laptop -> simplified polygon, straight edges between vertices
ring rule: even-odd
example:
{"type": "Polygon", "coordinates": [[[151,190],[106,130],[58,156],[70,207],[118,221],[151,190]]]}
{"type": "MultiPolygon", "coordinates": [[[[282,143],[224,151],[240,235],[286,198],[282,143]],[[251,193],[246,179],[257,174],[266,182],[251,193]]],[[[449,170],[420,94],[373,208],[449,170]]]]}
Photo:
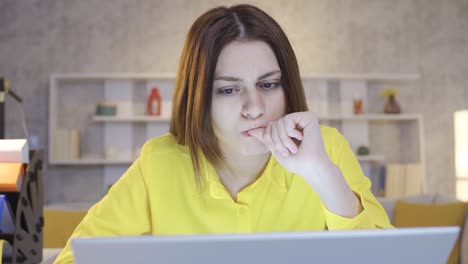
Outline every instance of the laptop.
{"type": "Polygon", "coordinates": [[[128,263],[140,263],[177,264],[187,263],[198,264],[233,264],[326,263],[445,263],[454,245],[459,233],[460,227],[429,227],[425,228],[380,229],[368,230],[295,232],[281,233],[222,234],[155,236],[75,238],[71,241],[76,264],[105,263],[121,264],[128,263]]]}

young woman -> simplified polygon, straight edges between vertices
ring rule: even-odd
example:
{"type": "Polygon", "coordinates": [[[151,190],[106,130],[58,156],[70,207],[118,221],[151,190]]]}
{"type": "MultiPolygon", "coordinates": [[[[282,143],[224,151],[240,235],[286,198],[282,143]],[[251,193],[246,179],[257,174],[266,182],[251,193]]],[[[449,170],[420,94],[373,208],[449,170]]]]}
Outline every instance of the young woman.
{"type": "MultiPolygon", "coordinates": [[[[364,175],[349,145],[336,129],[319,125],[314,113],[308,112],[296,58],[288,39],[278,24],[262,10],[247,4],[228,7],[221,7],[210,10],[197,19],[189,31],[183,51],[175,85],[170,133],[150,140],[144,146],[140,156],[103,199],[91,208],[72,236],[98,236],[259,232],[338,229],[377,228],[391,227],[387,215],[370,191],[370,181],[364,175]]],[[[69,242],[55,263],[68,263],[73,261],[69,242]]]]}

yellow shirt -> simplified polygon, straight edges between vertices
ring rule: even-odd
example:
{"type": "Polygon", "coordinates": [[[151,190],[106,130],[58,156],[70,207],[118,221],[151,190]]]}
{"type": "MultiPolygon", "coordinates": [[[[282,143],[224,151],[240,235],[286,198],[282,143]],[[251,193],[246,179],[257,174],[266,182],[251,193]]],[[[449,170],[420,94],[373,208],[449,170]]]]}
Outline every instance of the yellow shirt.
{"type": "MultiPolygon", "coordinates": [[[[261,232],[337,229],[388,228],[392,227],[384,210],[370,191],[370,181],[363,174],[359,164],[345,139],[336,129],[322,126],[321,130],[327,152],[332,161],[340,168],[350,187],[360,198],[363,210],[359,215],[352,219],[345,218],[328,211],[317,194],[303,178],[286,170],[271,156],[261,176],[254,182],[237,194],[237,202],[233,200],[220,181],[213,167],[203,159],[201,166],[206,181],[205,190],[198,192],[188,148],[177,144],[173,136],[169,134],[149,140],[143,147],[140,157],[136,160],[102,200],[92,207],[73,233],[72,237],[159,234],[235,233],[242,232],[261,232]]],[[[72,255],[69,241],[54,263],[72,263],[72,255]]]]}

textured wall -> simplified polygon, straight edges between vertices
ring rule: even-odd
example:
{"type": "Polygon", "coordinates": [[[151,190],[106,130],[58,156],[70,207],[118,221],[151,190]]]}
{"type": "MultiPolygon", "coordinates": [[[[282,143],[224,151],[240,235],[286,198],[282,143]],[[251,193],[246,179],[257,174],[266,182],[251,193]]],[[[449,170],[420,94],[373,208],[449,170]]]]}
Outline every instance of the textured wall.
{"type": "MultiPolygon", "coordinates": [[[[466,79],[468,71],[468,0],[441,1],[437,0],[339,0],[267,1],[250,1],[271,14],[283,27],[292,42],[303,73],[377,72],[400,73],[421,73],[422,79],[401,92],[399,99],[406,112],[421,112],[425,119],[425,127],[428,185],[430,192],[453,194],[454,188],[453,111],[468,107],[468,90],[466,79]]],[[[17,0],[0,0],[0,74],[7,77],[18,94],[24,97],[27,123],[31,135],[37,135],[41,146],[47,146],[48,120],[48,79],[51,73],[60,72],[175,72],[179,56],[187,30],[196,17],[207,9],[231,1],[149,0],[132,1],[120,0],[107,1],[17,0]]],[[[63,201],[96,200],[101,194],[101,168],[63,167],[46,168],[45,187],[47,201],[63,201]]],[[[14,119],[20,112],[18,106],[9,99],[7,103],[7,136],[22,135],[21,125],[14,119]]]]}

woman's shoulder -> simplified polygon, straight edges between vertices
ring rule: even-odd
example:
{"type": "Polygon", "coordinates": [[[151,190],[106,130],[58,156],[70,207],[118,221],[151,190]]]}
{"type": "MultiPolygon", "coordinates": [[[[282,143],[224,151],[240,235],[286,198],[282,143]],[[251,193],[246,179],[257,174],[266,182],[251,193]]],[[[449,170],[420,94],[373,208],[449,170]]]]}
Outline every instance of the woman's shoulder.
{"type": "Polygon", "coordinates": [[[187,146],[179,144],[176,139],[170,132],[161,136],[155,137],[147,141],[142,147],[140,157],[145,158],[151,158],[156,157],[161,158],[165,157],[166,158],[174,157],[179,158],[185,158],[189,157],[189,151],[187,146]]]}
{"type": "Polygon", "coordinates": [[[164,135],[153,138],[149,140],[143,145],[138,161],[140,171],[149,186],[153,186],[148,188],[154,188],[154,186],[165,187],[168,182],[191,179],[185,175],[192,173],[192,164],[189,152],[188,147],[177,143],[176,137],[169,133],[164,135]],[[158,184],[151,184],[155,182],[158,184]]]}

